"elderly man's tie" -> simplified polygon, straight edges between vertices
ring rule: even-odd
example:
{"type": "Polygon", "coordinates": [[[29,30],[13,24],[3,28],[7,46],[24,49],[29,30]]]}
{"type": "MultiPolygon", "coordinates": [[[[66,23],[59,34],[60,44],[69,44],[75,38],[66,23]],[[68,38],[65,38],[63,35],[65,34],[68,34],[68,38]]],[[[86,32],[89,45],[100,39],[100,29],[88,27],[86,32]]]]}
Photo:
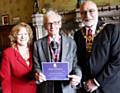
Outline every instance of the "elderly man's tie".
{"type": "Polygon", "coordinates": [[[56,41],[52,41],[51,44],[50,44],[53,51],[52,55],[55,62],[57,61],[58,49],[59,46],[57,42],[56,41]]]}
{"type": "Polygon", "coordinates": [[[87,52],[91,52],[93,40],[92,36],[92,32],[91,28],[89,28],[86,36],[86,48],[87,52]]]}

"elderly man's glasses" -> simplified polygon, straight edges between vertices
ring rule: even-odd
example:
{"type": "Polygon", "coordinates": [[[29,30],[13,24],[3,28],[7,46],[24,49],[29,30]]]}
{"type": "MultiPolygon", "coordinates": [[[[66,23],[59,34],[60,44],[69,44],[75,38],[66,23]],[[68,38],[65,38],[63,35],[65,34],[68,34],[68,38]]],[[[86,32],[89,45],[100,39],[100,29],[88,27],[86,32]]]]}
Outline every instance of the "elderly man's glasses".
{"type": "Polygon", "coordinates": [[[59,23],[62,21],[53,21],[55,22],[50,22],[46,23],[48,26],[55,25],[61,24],[59,23]]]}
{"type": "Polygon", "coordinates": [[[97,10],[93,9],[88,9],[90,10],[85,10],[81,11],[82,16],[83,15],[86,15],[88,13],[92,14],[93,13],[97,10]]]}

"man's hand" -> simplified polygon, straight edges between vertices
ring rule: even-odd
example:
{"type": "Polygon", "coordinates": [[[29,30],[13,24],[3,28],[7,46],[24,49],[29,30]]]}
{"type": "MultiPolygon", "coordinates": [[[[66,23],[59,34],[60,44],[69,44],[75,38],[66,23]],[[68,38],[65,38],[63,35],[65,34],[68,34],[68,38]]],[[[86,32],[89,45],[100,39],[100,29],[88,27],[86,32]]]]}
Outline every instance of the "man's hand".
{"type": "Polygon", "coordinates": [[[91,93],[97,89],[98,87],[95,83],[93,79],[91,79],[86,82],[85,83],[85,87],[86,91],[91,93]]]}
{"type": "Polygon", "coordinates": [[[46,81],[46,79],[45,75],[41,72],[38,73],[37,71],[35,74],[35,79],[40,82],[42,82],[46,81]]]}
{"type": "Polygon", "coordinates": [[[71,82],[70,82],[72,86],[77,86],[81,81],[81,77],[76,75],[68,75],[68,76],[71,80],[71,82]]]}

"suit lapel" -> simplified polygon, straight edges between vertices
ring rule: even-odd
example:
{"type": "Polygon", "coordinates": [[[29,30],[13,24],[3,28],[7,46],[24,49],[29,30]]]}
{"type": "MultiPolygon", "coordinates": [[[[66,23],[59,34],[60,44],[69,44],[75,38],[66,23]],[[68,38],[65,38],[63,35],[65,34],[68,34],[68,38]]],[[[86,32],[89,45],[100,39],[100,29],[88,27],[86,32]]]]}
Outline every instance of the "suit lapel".
{"type": "MultiPolygon", "coordinates": [[[[31,62],[30,62],[30,65],[28,67],[25,61],[19,53],[18,51],[14,50],[15,56],[16,56],[16,58],[17,58],[18,62],[24,66],[25,68],[30,69],[31,68],[31,62]]],[[[31,61],[31,60],[30,61],[31,61]]]]}
{"type": "Polygon", "coordinates": [[[61,49],[62,53],[60,54],[62,54],[61,61],[64,61],[64,58],[65,60],[68,54],[69,49],[68,51],[69,47],[69,44],[66,38],[64,38],[66,37],[62,35],[62,40],[61,38],[62,42],[62,48],[61,49]]]}
{"type": "Polygon", "coordinates": [[[105,23],[103,22],[98,22],[96,29],[96,30],[100,29],[100,27],[105,23]]]}
{"type": "Polygon", "coordinates": [[[45,38],[44,39],[42,43],[43,54],[45,55],[45,58],[47,62],[51,61],[50,50],[49,49],[48,40],[48,36],[45,38]]]}

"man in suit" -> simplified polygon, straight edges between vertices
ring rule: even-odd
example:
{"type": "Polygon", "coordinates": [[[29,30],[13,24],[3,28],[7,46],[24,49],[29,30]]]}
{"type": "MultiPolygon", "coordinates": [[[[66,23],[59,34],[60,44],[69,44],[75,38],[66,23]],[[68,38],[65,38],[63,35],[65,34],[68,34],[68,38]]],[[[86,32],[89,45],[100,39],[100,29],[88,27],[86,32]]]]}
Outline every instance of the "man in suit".
{"type": "Polygon", "coordinates": [[[82,93],[105,93],[119,93],[120,91],[120,46],[119,48],[120,42],[120,28],[117,26],[113,24],[106,24],[98,20],[98,9],[95,3],[91,1],[86,1],[82,3],[80,7],[80,12],[82,21],[85,26],[78,31],[74,34],[74,38],[78,47],[77,50],[78,62],[81,67],[83,76],[82,80],[83,88],[81,89],[82,93]],[[89,30],[91,30],[91,34],[89,34],[89,30]]]}
{"type": "Polygon", "coordinates": [[[77,65],[76,47],[75,41],[70,38],[65,36],[64,36],[60,34],[60,29],[62,24],[61,20],[62,20],[60,15],[52,10],[50,10],[45,14],[44,19],[44,24],[45,28],[48,33],[48,36],[42,38],[38,40],[34,43],[34,52],[33,56],[34,60],[34,64],[36,73],[36,79],[40,81],[40,84],[38,85],[39,93],[76,93],[76,89],[73,88],[77,88],[80,84],[81,78],[81,71],[79,67],[77,65]],[[68,62],[69,64],[69,74],[68,76],[69,80],[57,81],[46,81],[45,75],[43,74],[42,69],[42,62],[68,62]],[[57,51],[55,54],[53,49],[57,49],[57,51]],[[52,46],[54,45],[54,48],[52,46]],[[57,44],[55,45],[53,44],[57,44]]]}

